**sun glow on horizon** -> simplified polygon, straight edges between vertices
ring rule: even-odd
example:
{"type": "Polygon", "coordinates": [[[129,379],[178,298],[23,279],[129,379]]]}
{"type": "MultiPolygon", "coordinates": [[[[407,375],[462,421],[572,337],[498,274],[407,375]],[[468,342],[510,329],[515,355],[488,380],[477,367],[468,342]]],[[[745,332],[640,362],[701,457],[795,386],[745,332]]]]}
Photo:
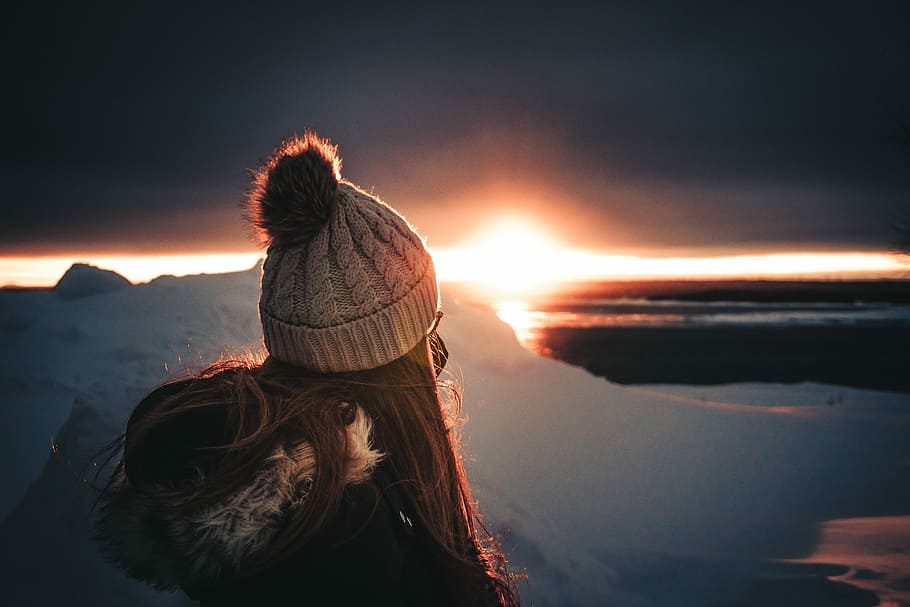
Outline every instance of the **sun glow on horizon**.
{"type": "MultiPolygon", "coordinates": [[[[491,225],[488,229],[459,247],[432,249],[438,279],[444,283],[470,283],[482,286],[501,296],[532,294],[564,283],[598,280],[683,279],[893,279],[910,278],[910,267],[904,259],[887,252],[792,252],[714,257],[651,257],[600,254],[571,247],[548,233],[544,228],[521,218],[507,218],[491,225]]],[[[81,262],[117,272],[134,283],[146,282],[162,275],[216,274],[251,269],[263,257],[261,252],[246,253],[161,255],[16,256],[0,257],[0,286],[52,287],[73,263],[81,262]]]]}
{"type": "Polygon", "coordinates": [[[908,276],[910,267],[893,254],[861,252],[810,252],[710,257],[646,257],[598,254],[565,246],[539,228],[526,222],[507,220],[496,224],[479,237],[458,248],[433,250],[437,273],[441,281],[479,283],[495,289],[504,294],[515,294],[531,292],[545,286],[577,281],[621,279],[785,279],[808,278],[844,279],[853,278],[899,278],[908,276]]]}
{"type": "Polygon", "coordinates": [[[264,256],[260,253],[231,253],[225,254],[140,255],[35,256],[0,257],[0,286],[35,287],[53,286],[73,263],[86,263],[103,269],[115,271],[134,283],[146,282],[163,275],[183,276],[203,273],[214,274],[246,270],[251,268],[264,256]]]}
{"type": "Polygon", "coordinates": [[[434,252],[441,281],[482,283],[506,293],[520,293],[545,285],[591,280],[652,279],[798,279],[901,278],[910,274],[910,268],[890,253],[856,253],[784,253],[704,258],[649,258],[630,256],[600,255],[577,250],[541,248],[526,256],[514,253],[499,259],[488,247],[477,249],[448,249],[434,252]]]}
{"type": "Polygon", "coordinates": [[[482,283],[497,287],[505,292],[522,292],[552,281],[556,277],[562,274],[558,265],[566,260],[560,257],[569,250],[534,225],[523,221],[505,220],[495,224],[461,248],[455,249],[434,250],[433,255],[438,277],[441,281],[482,283]]]}

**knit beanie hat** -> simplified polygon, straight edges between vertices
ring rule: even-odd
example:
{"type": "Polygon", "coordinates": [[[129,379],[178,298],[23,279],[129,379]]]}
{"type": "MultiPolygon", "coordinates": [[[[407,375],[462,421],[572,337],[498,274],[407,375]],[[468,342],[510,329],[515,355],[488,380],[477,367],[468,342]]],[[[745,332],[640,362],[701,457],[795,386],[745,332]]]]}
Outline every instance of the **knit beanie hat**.
{"type": "Polygon", "coordinates": [[[284,142],[254,174],[247,209],[251,222],[268,249],[262,273],[259,309],[267,351],[278,360],[325,373],[371,369],[391,362],[408,352],[433,328],[439,306],[439,293],[432,259],[419,235],[397,211],[340,177],[341,161],[334,146],[310,132],[284,142]]]}

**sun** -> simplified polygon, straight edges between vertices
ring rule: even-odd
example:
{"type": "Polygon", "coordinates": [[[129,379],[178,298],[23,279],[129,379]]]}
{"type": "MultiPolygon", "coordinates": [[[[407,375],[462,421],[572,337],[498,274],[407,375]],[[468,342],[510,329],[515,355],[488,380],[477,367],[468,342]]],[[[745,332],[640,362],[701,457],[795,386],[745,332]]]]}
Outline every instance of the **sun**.
{"type": "Polygon", "coordinates": [[[503,219],[492,224],[478,236],[458,248],[435,252],[434,256],[439,274],[448,280],[478,282],[495,288],[505,293],[516,293],[529,291],[554,281],[566,274],[565,253],[569,250],[533,222],[521,219],[503,219]]]}

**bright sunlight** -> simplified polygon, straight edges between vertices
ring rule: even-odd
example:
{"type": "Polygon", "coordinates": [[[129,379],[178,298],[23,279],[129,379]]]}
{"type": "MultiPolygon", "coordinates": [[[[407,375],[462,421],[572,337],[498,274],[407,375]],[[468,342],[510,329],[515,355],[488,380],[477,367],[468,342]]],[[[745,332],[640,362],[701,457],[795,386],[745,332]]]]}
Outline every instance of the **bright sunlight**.
{"type": "Polygon", "coordinates": [[[237,254],[198,254],[141,256],[131,255],[64,256],[30,257],[0,257],[0,286],[43,287],[54,285],[68,268],[75,262],[87,263],[103,269],[115,271],[134,283],[146,282],[164,274],[180,276],[204,273],[222,273],[251,269],[261,257],[262,253],[241,253],[237,254]]]}
{"type": "MultiPolygon", "coordinates": [[[[591,280],[682,279],[858,279],[907,278],[910,268],[896,256],[885,252],[820,252],[690,258],[669,258],[604,255],[573,248],[538,224],[524,217],[506,217],[490,224],[489,228],[456,248],[432,249],[440,282],[462,282],[482,285],[503,296],[529,294],[567,282],[591,280]]],[[[135,283],[148,281],[162,274],[183,275],[237,271],[253,268],[262,253],[250,253],[129,256],[123,255],[28,257],[0,257],[0,286],[53,286],[74,261],[80,261],[117,272],[135,283]]]]}
{"type": "Polygon", "coordinates": [[[497,288],[505,292],[521,292],[559,280],[567,275],[567,268],[574,265],[567,255],[578,255],[556,241],[535,225],[523,220],[502,220],[492,226],[479,236],[461,248],[433,251],[438,275],[442,281],[483,283],[497,288]]]}
{"type": "Polygon", "coordinates": [[[819,278],[838,279],[861,278],[898,278],[906,276],[910,269],[895,256],[887,253],[836,252],[787,253],[696,258],[653,258],[595,254],[566,246],[537,225],[524,219],[502,219],[479,236],[459,248],[433,250],[440,281],[481,283],[506,294],[528,293],[543,287],[566,282],[599,279],[726,278],[756,279],[769,278],[819,278]]]}

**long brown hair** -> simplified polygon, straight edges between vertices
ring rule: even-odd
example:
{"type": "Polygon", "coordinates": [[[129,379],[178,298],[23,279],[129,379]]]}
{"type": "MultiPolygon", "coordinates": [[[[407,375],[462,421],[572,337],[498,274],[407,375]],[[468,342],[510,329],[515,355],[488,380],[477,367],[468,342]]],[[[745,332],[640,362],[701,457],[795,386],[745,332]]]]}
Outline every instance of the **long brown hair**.
{"type": "Polygon", "coordinates": [[[204,449],[214,453],[217,466],[212,482],[190,500],[176,500],[181,508],[192,510],[220,501],[248,482],[278,445],[305,438],[314,449],[316,465],[312,488],[290,518],[286,527],[260,555],[254,566],[239,574],[250,575],[284,559],[316,533],[339,508],[345,486],[346,432],[346,402],[361,407],[373,422],[373,447],[386,455],[383,464],[445,563],[443,575],[453,578],[447,588],[456,604],[476,604],[479,596],[497,597],[499,605],[519,605],[514,580],[501,551],[482,523],[471,495],[458,452],[457,429],[461,404],[456,390],[446,389],[451,398],[442,399],[431,359],[430,345],[426,337],[404,356],[376,369],[327,375],[314,373],[268,358],[261,362],[237,360],[219,363],[181,384],[153,410],[130,421],[124,444],[124,461],[129,463],[131,451],[140,451],[145,438],[160,424],[188,412],[223,407],[227,419],[224,439],[204,449]]]}

